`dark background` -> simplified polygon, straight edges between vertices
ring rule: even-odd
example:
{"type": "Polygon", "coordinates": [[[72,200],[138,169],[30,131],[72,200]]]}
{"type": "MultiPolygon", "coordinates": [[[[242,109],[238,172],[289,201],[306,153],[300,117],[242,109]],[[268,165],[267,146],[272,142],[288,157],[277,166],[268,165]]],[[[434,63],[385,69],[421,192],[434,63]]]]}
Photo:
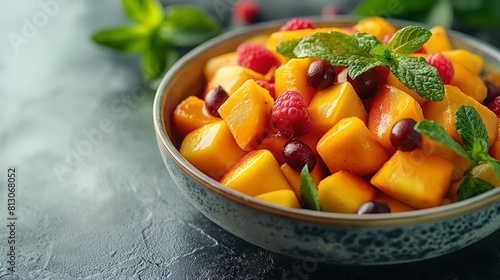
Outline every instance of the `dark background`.
{"type": "MultiPolygon", "coordinates": [[[[93,43],[88,39],[95,30],[127,23],[118,1],[56,1],[58,9],[32,29],[25,27],[44,11],[41,4],[49,1],[2,1],[0,11],[0,155],[2,182],[6,181],[7,168],[15,168],[17,177],[16,202],[16,274],[7,271],[8,232],[7,223],[7,192],[4,182],[0,187],[0,253],[0,279],[347,279],[433,279],[446,280],[469,279],[500,279],[500,231],[496,232],[478,243],[451,254],[433,259],[409,264],[368,267],[327,265],[285,257],[253,246],[224,231],[199,213],[179,192],[170,178],[160,158],[152,125],[152,104],[154,93],[145,83],[140,72],[138,57],[115,53],[93,43]],[[13,46],[8,34],[24,35],[25,42],[13,46]]],[[[261,8],[260,20],[319,15],[327,1],[269,1],[259,1],[261,8]]],[[[232,19],[230,10],[216,10],[215,1],[164,1],[169,4],[198,2],[223,23],[226,29],[237,28],[232,19]]],[[[493,29],[462,29],[499,46],[493,29]]],[[[343,14],[353,9],[354,1],[335,1],[343,14]]]]}

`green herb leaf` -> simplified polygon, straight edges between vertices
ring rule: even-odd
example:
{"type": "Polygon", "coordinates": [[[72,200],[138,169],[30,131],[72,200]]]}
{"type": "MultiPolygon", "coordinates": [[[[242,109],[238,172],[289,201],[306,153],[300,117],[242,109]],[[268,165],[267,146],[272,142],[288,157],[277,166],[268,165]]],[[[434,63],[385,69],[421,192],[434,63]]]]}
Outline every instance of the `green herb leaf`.
{"type": "Polygon", "coordinates": [[[457,193],[459,201],[470,198],[490,190],[494,188],[494,186],[482,179],[475,177],[470,176],[466,176],[460,185],[457,193]]]}
{"type": "Polygon", "coordinates": [[[407,26],[397,31],[394,35],[389,41],[387,45],[389,50],[399,55],[407,55],[411,54],[422,47],[429,39],[433,33],[422,27],[414,26],[407,26]]]}
{"type": "Polygon", "coordinates": [[[486,158],[486,161],[490,166],[495,173],[498,178],[500,178],[500,161],[497,160],[488,155],[486,158]]]}
{"type": "Polygon", "coordinates": [[[374,57],[388,65],[392,63],[393,63],[394,60],[390,50],[389,49],[385,44],[380,44],[376,45],[371,49],[370,54],[374,57]]]}
{"type": "Polygon", "coordinates": [[[293,39],[282,42],[276,46],[276,51],[280,54],[286,57],[291,58],[297,58],[294,52],[294,50],[300,42],[303,39],[301,38],[295,38],[297,39],[293,39]]]}
{"type": "Polygon", "coordinates": [[[443,127],[433,121],[429,120],[423,120],[416,123],[415,130],[419,132],[437,142],[438,142],[451,149],[461,156],[468,159],[472,161],[468,153],[463,149],[461,145],[456,142],[446,131],[443,127]]]}
{"type": "MultiPolygon", "coordinates": [[[[427,12],[436,2],[436,0],[401,1],[373,0],[364,0],[354,9],[353,14],[360,16],[378,16],[398,18],[403,18],[397,15],[409,15],[419,13],[427,12]]],[[[403,17],[406,19],[408,17],[403,17]]]]}
{"type": "Polygon", "coordinates": [[[322,211],[322,207],[321,207],[317,193],[316,187],[310,175],[307,165],[305,165],[302,170],[300,176],[300,192],[303,204],[303,207],[309,209],[318,211],[322,211]]]}
{"type": "Polygon", "coordinates": [[[178,54],[174,46],[158,37],[152,37],[150,41],[148,48],[144,51],[142,61],[142,71],[144,76],[148,79],[155,79],[161,77],[167,69],[171,67],[175,63],[178,58],[178,54]]]}
{"type": "Polygon", "coordinates": [[[438,73],[437,69],[429,65],[424,58],[420,57],[397,56],[394,63],[390,64],[389,67],[394,76],[407,87],[414,91],[422,97],[431,101],[441,101],[444,97],[444,85],[438,73]]]}
{"type": "Polygon", "coordinates": [[[158,0],[122,0],[122,5],[125,12],[129,18],[139,23],[146,25],[153,26],[157,26],[161,23],[163,15],[161,6],[158,0]]]}
{"type": "Polygon", "coordinates": [[[120,27],[112,29],[103,30],[95,32],[91,37],[93,41],[101,45],[120,51],[130,53],[139,53],[145,50],[148,44],[149,30],[141,26],[136,25],[132,26],[128,26],[120,27]]]}
{"type": "Polygon", "coordinates": [[[189,46],[198,44],[220,33],[221,28],[218,22],[212,17],[197,7],[192,5],[176,5],[168,7],[165,11],[165,20],[160,30],[160,35],[165,39],[177,46],[189,46]]]}
{"type": "Polygon", "coordinates": [[[474,160],[475,163],[485,159],[488,153],[489,147],[489,137],[485,126],[480,116],[474,108],[463,104],[455,113],[455,126],[462,140],[465,149],[471,156],[474,160]]]}

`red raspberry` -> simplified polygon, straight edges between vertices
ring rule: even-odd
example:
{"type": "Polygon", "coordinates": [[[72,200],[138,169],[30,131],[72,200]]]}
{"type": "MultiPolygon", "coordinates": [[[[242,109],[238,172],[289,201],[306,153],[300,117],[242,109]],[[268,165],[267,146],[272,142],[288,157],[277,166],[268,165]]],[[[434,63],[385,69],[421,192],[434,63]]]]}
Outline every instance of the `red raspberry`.
{"type": "Polygon", "coordinates": [[[256,21],[259,15],[259,6],[256,0],[239,0],[234,4],[232,14],[233,12],[233,19],[239,24],[243,25],[247,25],[252,23],[256,21]]]}
{"type": "Polygon", "coordinates": [[[454,69],[453,65],[449,58],[447,58],[444,54],[440,53],[434,53],[427,56],[426,59],[429,64],[437,69],[440,77],[442,80],[444,84],[449,84],[452,80],[455,72],[454,69]]]}
{"type": "Polygon", "coordinates": [[[279,96],[271,109],[271,124],[283,135],[289,138],[295,138],[306,134],[312,129],[312,122],[308,113],[307,106],[301,94],[297,91],[293,90],[289,90],[279,96]]]}
{"type": "Polygon", "coordinates": [[[275,90],[275,84],[265,80],[256,80],[256,83],[260,86],[268,90],[270,95],[273,99],[276,99],[275,90]]]}
{"type": "Polygon", "coordinates": [[[280,28],[280,31],[288,31],[304,29],[313,29],[316,27],[315,26],[310,20],[302,18],[292,18],[280,28]]]}
{"type": "Polygon", "coordinates": [[[499,119],[500,117],[500,96],[496,96],[487,106],[488,108],[496,114],[499,119]]]}
{"type": "Polygon", "coordinates": [[[236,49],[237,55],[237,61],[238,65],[243,66],[262,74],[266,74],[271,68],[279,64],[273,53],[262,44],[256,43],[243,43],[236,49]]]}

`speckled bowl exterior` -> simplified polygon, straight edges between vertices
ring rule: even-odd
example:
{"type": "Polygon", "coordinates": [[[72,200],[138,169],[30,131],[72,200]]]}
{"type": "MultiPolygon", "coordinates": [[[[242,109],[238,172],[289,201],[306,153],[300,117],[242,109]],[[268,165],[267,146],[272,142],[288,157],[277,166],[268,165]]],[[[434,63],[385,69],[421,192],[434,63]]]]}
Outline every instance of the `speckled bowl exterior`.
{"type": "MultiPolygon", "coordinates": [[[[357,216],[353,214],[328,213],[299,209],[288,209],[263,202],[225,187],[196,169],[181,156],[177,149],[179,143],[173,134],[171,116],[177,104],[189,95],[200,93],[204,88],[203,66],[209,58],[234,50],[242,41],[256,35],[267,34],[277,30],[283,22],[270,22],[226,33],[201,45],[190,52],[176,63],[165,76],[158,89],[154,103],[154,124],[161,155],[168,170],[180,190],[201,213],[223,228],[246,241],[269,250],[313,262],[354,265],[392,264],[421,260],[439,256],[457,250],[477,241],[494,232],[500,228],[500,187],[483,194],[467,200],[435,208],[401,213],[357,216]]],[[[467,49],[484,56],[486,73],[500,68],[500,52],[492,47],[467,36],[454,32],[449,32],[451,42],[454,47],[467,49]]],[[[325,22],[318,21],[317,26],[352,26],[357,20],[339,17],[333,21],[325,22]]],[[[408,25],[408,23],[395,21],[394,25],[401,26],[408,25]]]]}

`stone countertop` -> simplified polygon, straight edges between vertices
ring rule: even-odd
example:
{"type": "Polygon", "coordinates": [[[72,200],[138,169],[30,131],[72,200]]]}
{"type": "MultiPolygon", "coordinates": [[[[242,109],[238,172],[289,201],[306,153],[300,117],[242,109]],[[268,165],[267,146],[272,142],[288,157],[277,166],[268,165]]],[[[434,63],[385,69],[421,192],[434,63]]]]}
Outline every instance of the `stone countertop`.
{"type": "Polygon", "coordinates": [[[3,177],[0,192],[0,216],[4,225],[0,229],[0,279],[327,279],[449,279],[500,279],[500,230],[471,246],[445,256],[414,263],[385,266],[350,267],[320,264],[286,257],[255,247],[226,232],[199,213],[176,188],[164,166],[158,151],[152,123],[152,102],[154,93],[143,85],[137,59],[108,51],[90,42],[89,35],[98,28],[113,26],[125,21],[118,1],[66,1],[46,0],[27,5],[11,1],[0,10],[0,120],[0,160],[3,177]],[[16,177],[15,212],[10,216],[6,204],[8,196],[6,185],[8,168],[14,168],[16,177]],[[8,272],[11,240],[15,238],[15,274],[8,272]],[[9,230],[9,217],[16,217],[14,231],[9,230]]]}

